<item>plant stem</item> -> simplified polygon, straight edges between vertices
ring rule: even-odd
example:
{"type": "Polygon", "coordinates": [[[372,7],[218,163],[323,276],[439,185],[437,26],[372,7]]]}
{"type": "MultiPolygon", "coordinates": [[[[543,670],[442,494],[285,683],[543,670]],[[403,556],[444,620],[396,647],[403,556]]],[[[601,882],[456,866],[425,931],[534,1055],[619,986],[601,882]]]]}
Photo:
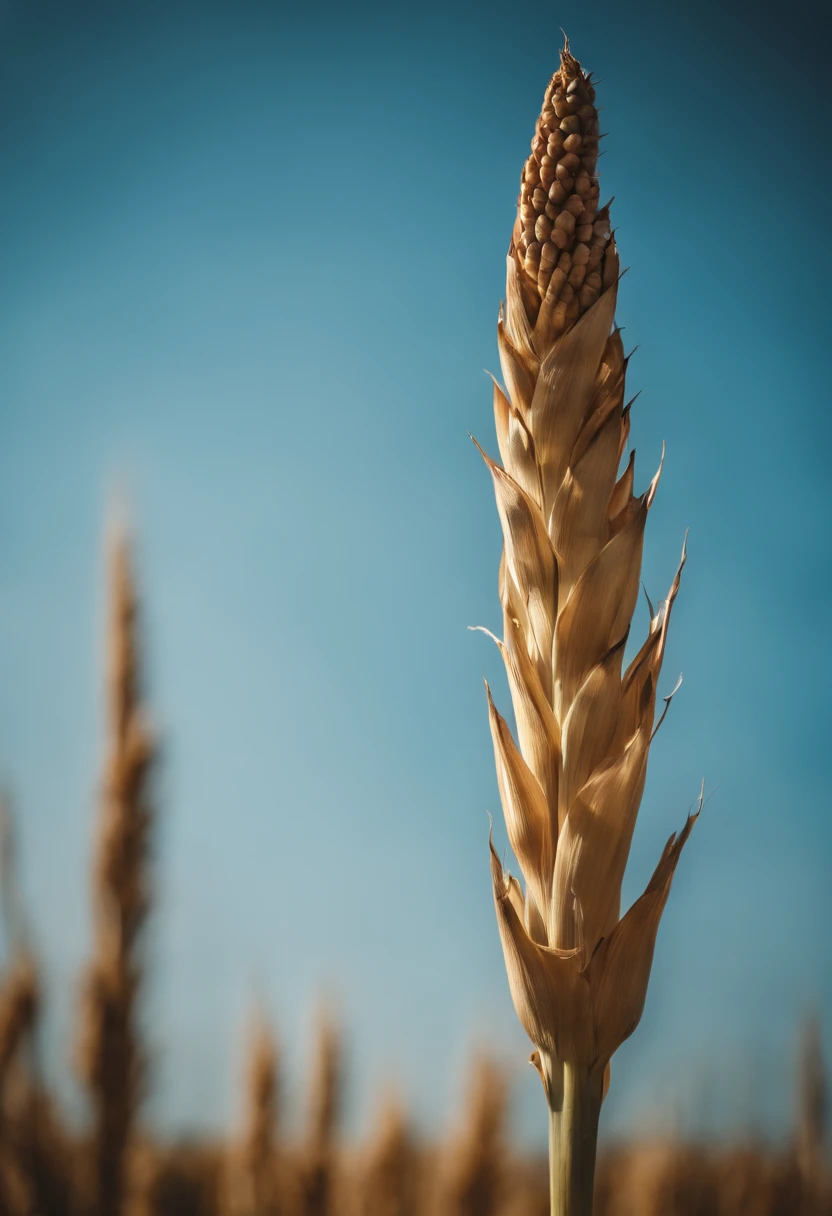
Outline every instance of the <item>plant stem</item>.
{"type": "Polygon", "coordinates": [[[552,1216],[592,1216],[597,1135],[601,1103],[602,1075],[585,1066],[566,1063],[564,1067],[563,1105],[560,1110],[550,1109],[550,1188],[552,1216]]]}

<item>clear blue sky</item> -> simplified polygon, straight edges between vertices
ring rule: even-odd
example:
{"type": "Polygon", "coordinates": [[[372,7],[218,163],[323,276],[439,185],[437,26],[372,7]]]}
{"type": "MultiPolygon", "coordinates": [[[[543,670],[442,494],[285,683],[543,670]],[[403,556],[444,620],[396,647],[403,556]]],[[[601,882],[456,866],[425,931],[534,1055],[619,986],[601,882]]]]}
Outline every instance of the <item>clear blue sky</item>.
{"type": "Polygon", "coordinates": [[[667,441],[666,468],[648,529],[644,578],[654,599],[667,589],[686,527],[691,549],[665,667],[666,692],[682,670],[685,683],[656,742],[626,890],[635,897],[700,786],[718,787],[685,853],[662,925],[644,1023],[616,1058],[605,1127],[617,1134],[673,1117],[685,1128],[788,1125],[793,1044],[802,1013],[817,1004],[832,1048],[829,685],[829,391],[825,359],[829,265],[821,78],[822,6],[438,4],[66,4],[19,1],[0,5],[0,672],[0,756],[22,823],[26,889],[50,985],[49,1066],[66,1080],[78,972],[88,944],[87,875],[101,753],[102,532],[111,487],[127,485],[138,525],[150,705],[164,742],[149,1027],[157,1055],[151,1113],[168,1128],[217,1128],[233,1115],[241,1029],[255,990],[264,996],[283,1037],[291,1083],[301,1085],[316,995],[337,992],[350,1034],[353,1126],[362,1126],[381,1080],[396,1077],[423,1128],[436,1131],[453,1113],[467,1049],[485,1038],[518,1065],[517,1129],[542,1133],[543,1102],[508,995],[490,895],[486,812],[498,808],[481,673],[507,702],[493,646],[466,625],[497,626],[498,527],[488,478],[466,432],[495,450],[486,368],[497,369],[495,325],[519,174],[564,25],[580,60],[599,77],[607,152],[600,164],[626,266],[618,318],[637,353],[629,368],[639,483],[646,484],[667,441]]]}

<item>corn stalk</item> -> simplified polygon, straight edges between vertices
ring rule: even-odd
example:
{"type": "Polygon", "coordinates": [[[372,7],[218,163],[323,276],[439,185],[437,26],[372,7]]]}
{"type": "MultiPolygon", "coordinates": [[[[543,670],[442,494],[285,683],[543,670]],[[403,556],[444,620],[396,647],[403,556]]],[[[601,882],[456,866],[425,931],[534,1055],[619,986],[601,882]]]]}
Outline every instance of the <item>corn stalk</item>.
{"type": "Polygon", "coordinates": [[[504,540],[499,585],[504,621],[500,647],[513,701],[517,742],[486,689],[499,787],[509,839],[525,884],[505,872],[492,844],[491,865],[497,918],[515,1010],[530,1039],[550,1110],[551,1205],[556,1216],[590,1216],[598,1122],[612,1054],[636,1027],[643,1009],[658,925],[678,859],[698,812],[668,842],[643,896],[620,918],[621,885],[644,784],[670,616],[685,559],[685,550],[666,600],[652,613],[648,636],[625,671],[623,657],[638,596],[645,524],[657,490],[658,472],[644,493],[634,494],[634,452],[619,475],[630,427],[630,406],[624,402],[627,359],[614,322],[620,263],[607,207],[600,207],[596,170],[599,130],[594,88],[566,44],[547,90],[521,183],[517,217],[508,254],[506,296],[497,327],[505,389],[494,383],[494,408],[501,465],[482,454],[491,473],[504,540]]]}

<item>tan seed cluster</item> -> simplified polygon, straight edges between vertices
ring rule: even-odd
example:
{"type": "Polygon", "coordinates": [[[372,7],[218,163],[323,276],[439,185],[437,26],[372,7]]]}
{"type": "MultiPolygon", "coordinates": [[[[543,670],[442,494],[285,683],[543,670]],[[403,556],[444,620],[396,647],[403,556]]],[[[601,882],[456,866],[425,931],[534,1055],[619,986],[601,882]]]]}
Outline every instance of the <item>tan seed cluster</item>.
{"type": "Polygon", "coordinates": [[[524,298],[536,316],[541,301],[547,300],[552,309],[552,328],[559,333],[570,327],[619,276],[619,263],[614,241],[611,237],[608,207],[599,208],[599,187],[596,171],[598,154],[599,126],[594,87],[568,49],[568,41],[561,54],[561,64],[547,87],[531,147],[531,154],[523,167],[512,249],[523,273],[524,298]]]}

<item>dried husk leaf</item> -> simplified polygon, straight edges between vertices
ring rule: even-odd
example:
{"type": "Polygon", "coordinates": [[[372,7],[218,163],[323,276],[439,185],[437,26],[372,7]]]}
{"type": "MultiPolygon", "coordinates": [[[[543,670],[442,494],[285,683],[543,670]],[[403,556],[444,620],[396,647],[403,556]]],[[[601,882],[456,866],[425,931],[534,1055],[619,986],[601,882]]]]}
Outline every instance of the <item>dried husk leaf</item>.
{"type": "Polygon", "coordinates": [[[544,693],[533,664],[529,658],[518,626],[507,614],[504,623],[505,642],[493,638],[500,650],[505,665],[513,705],[520,751],[540,785],[547,803],[554,840],[557,830],[557,817],[560,753],[559,733],[552,709],[544,693]]]}
{"type": "Polygon", "coordinates": [[[598,371],[614,317],[616,291],[614,287],[604,293],[574,327],[556,342],[543,359],[526,420],[534,436],[543,484],[544,510],[550,510],[566,470],[568,459],[595,390],[598,371]]]}
{"type": "Polygon", "coordinates": [[[629,743],[624,752],[593,774],[571,804],[560,834],[554,872],[549,941],[558,948],[571,948],[578,944],[575,900],[580,908],[583,940],[590,954],[605,931],[612,907],[616,908],[646,774],[649,733],[641,729],[629,743]]]}
{"type": "Polygon", "coordinates": [[[558,574],[556,557],[540,513],[534,502],[504,469],[491,460],[480,448],[481,454],[492,474],[498,510],[504,537],[506,569],[518,593],[518,597],[526,611],[535,643],[535,665],[547,696],[551,689],[551,652],[557,597],[558,574]]]}
{"type": "Polygon", "coordinates": [[[656,614],[651,621],[648,637],[626,671],[622,684],[621,709],[613,746],[620,744],[634,732],[641,722],[652,725],[658,677],[660,673],[664,654],[671,611],[681,584],[681,576],[686,560],[686,546],[685,542],[677,570],[665,601],[661,602],[656,614]]]}
{"type": "Polygon", "coordinates": [[[580,951],[563,951],[540,945],[529,938],[515,907],[497,854],[490,841],[492,878],[497,919],[511,994],[519,1020],[530,1039],[540,1050],[560,1059],[566,1058],[589,1063],[595,1055],[590,986],[580,969],[580,951]]]}
{"type": "Polygon", "coordinates": [[[626,469],[615,485],[608,507],[608,517],[611,521],[617,517],[633,499],[634,476],[635,466],[635,450],[633,449],[630,454],[626,469]]]}
{"type": "Polygon", "coordinates": [[[535,378],[534,373],[510,339],[503,324],[498,324],[498,348],[502,373],[508,396],[515,409],[525,416],[529,412],[535,389],[535,378]]]}
{"type": "Polygon", "coordinates": [[[621,703],[621,668],[626,634],[590,672],[581,686],[564,721],[562,735],[562,755],[563,776],[560,788],[560,822],[565,818],[574,797],[607,756],[614,736],[621,703]]]}
{"type": "Polygon", "coordinates": [[[643,1012],[658,928],[679,858],[699,811],[688,817],[681,833],[670,838],[646,890],[598,947],[589,964],[587,972],[593,995],[597,1060],[608,1060],[621,1044],[636,1028],[643,1012]]]}
{"type": "Polygon", "coordinates": [[[551,836],[549,810],[541,787],[516,747],[507,725],[495,707],[489,686],[486,681],[489,715],[499,789],[510,844],[529,885],[538,908],[545,919],[548,913],[549,893],[549,879],[554,861],[554,846],[551,836]]]}
{"type": "Polygon", "coordinates": [[[521,356],[531,363],[536,361],[533,339],[533,331],[528,318],[523,298],[518,267],[514,257],[508,253],[506,260],[507,269],[506,284],[506,298],[504,314],[504,321],[507,337],[521,356]]]}
{"type": "Polygon", "coordinates": [[[494,390],[494,411],[499,451],[504,468],[539,507],[541,500],[541,487],[532,437],[521,416],[515,409],[497,382],[492,377],[494,390]]]}
{"type": "Polygon", "coordinates": [[[646,502],[642,501],[640,509],[627,526],[605,546],[578,580],[558,618],[555,637],[555,711],[559,721],[563,722],[576,693],[586,674],[626,632],[637,600],[644,528],[647,514],[646,502]]]}
{"type": "Polygon", "coordinates": [[[608,501],[613,490],[618,461],[620,418],[613,409],[588,441],[581,455],[566,472],[551,513],[550,532],[554,549],[559,554],[560,600],[564,603],[576,581],[609,540],[608,501]]]}

